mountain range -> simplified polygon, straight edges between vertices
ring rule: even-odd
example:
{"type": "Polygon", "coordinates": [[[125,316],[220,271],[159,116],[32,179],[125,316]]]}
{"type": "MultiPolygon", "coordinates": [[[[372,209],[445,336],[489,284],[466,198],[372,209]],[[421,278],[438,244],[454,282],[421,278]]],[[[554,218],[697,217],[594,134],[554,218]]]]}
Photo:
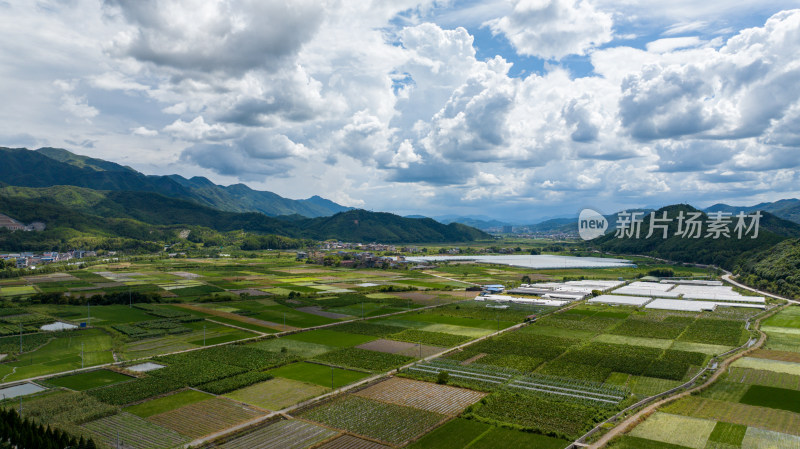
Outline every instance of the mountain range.
{"type": "Polygon", "coordinates": [[[0,180],[9,185],[28,187],[48,187],[60,185],[68,185],[88,188],[96,190],[153,192],[171,197],[189,200],[202,205],[229,212],[258,212],[271,216],[298,214],[309,218],[332,215],[352,209],[315,195],[307,199],[295,200],[282,197],[272,192],[254,190],[243,184],[224,186],[218,185],[203,177],[193,177],[188,179],[178,175],[159,176],[143,174],[129,167],[103,160],[75,154],[63,149],[45,147],[35,150],[0,147],[0,180]]]}
{"type": "Polygon", "coordinates": [[[204,178],[187,179],[177,175],[149,176],[112,162],[76,155],[66,150],[50,148],[36,150],[0,148],[0,212],[26,224],[37,221],[46,223],[46,230],[39,232],[13,232],[0,230],[0,250],[41,250],[74,248],[137,249],[152,251],[160,245],[180,242],[180,236],[189,230],[189,240],[206,245],[219,246],[225,242],[251,249],[307,244],[303,239],[395,243],[463,242],[491,238],[489,234],[462,224],[443,224],[429,218],[405,218],[389,213],[378,213],[347,208],[317,196],[304,200],[291,200],[272,193],[255,191],[243,185],[219,186],[204,178]],[[297,240],[293,241],[247,237],[272,235],[297,240]]]}

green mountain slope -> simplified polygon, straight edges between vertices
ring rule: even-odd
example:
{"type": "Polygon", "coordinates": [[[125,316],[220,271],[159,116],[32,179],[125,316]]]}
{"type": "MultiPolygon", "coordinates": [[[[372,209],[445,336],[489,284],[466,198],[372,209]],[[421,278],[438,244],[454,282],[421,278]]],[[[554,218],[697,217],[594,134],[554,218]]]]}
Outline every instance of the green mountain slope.
{"type": "MultiPolygon", "coordinates": [[[[589,245],[608,251],[623,254],[637,254],[648,255],[671,260],[718,265],[730,269],[735,269],[743,264],[746,260],[770,248],[788,238],[800,236],[800,225],[782,219],[768,213],[763,213],[758,238],[753,239],[748,236],[740,240],[735,237],[714,239],[708,238],[685,238],[675,235],[677,228],[677,220],[673,220],[668,229],[668,238],[663,239],[660,231],[656,231],[650,238],[646,238],[650,224],[649,214],[645,216],[642,226],[641,238],[617,238],[612,232],[591,241],[589,245]]],[[[694,212],[698,210],[688,205],[674,205],[659,209],[656,213],[657,218],[665,210],[669,217],[676,218],[679,212],[694,212]]],[[[705,222],[709,216],[703,214],[700,219],[705,222]]],[[[733,236],[733,224],[729,228],[733,236]]],[[[707,233],[704,226],[703,234],[707,233]]]]}
{"type": "Polygon", "coordinates": [[[740,280],[757,288],[793,298],[800,298],[800,239],[788,239],[763,252],[756,257],[745,260],[740,267],[740,280]]]}
{"type": "Polygon", "coordinates": [[[271,192],[253,190],[244,185],[221,186],[201,177],[187,179],[178,175],[162,176],[147,176],[132,169],[115,163],[74,154],[64,149],[44,148],[32,151],[23,148],[15,149],[0,147],[0,178],[5,184],[27,187],[47,187],[61,185],[69,185],[99,190],[136,191],[158,193],[167,196],[188,200],[210,207],[231,212],[260,212],[270,216],[298,214],[308,217],[327,216],[350,209],[316,196],[302,200],[287,199],[271,192]]]}
{"type": "Polygon", "coordinates": [[[330,217],[307,218],[298,216],[283,218],[269,217],[257,212],[241,213],[220,211],[188,201],[148,192],[114,191],[100,191],[70,186],[35,188],[9,186],[0,189],[0,211],[25,223],[43,220],[47,225],[45,232],[0,232],[0,250],[34,249],[26,248],[26,244],[41,244],[44,239],[60,247],[76,237],[124,238],[160,242],[170,242],[181,228],[204,228],[220,233],[242,231],[263,235],[271,234],[304,239],[338,239],[348,241],[377,241],[385,243],[399,243],[460,242],[492,238],[481,231],[458,224],[444,225],[430,219],[409,219],[386,213],[376,213],[360,210],[343,212],[330,217]]]}

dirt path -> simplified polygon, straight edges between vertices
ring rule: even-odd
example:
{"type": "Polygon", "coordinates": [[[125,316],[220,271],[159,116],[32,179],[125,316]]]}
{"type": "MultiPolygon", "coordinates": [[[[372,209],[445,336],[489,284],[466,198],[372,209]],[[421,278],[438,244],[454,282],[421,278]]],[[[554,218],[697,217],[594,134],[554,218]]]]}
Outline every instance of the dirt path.
{"type": "MultiPolygon", "coordinates": [[[[605,447],[612,439],[623,434],[627,433],[662,406],[690,395],[694,392],[700,391],[712,384],[726,371],[729,365],[740,358],[745,356],[758,349],[766,342],[767,335],[758,328],[763,317],[756,319],[756,329],[758,329],[760,336],[757,342],[742,352],[737,354],[722,361],[711,376],[702,384],[680,393],[676,395],[667,397],[659,400],[647,406],[618,424],[612,429],[595,442],[589,445],[590,449],[599,449],[605,447]]],[[[780,308],[776,308],[769,316],[775,313],[780,308]]],[[[576,447],[574,442],[571,447],[576,447]]]]}

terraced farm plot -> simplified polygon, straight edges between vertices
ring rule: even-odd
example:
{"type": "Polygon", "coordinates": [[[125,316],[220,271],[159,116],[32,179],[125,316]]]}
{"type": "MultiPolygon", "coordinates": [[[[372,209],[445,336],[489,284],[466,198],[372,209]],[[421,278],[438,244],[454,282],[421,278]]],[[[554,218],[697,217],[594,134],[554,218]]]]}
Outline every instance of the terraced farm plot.
{"type": "Polygon", "coordinates": [[[420,358],[425,357],[442,352],[446,349],[442,347],[423,345],[418,345],[413,343],[391,340],[379,339],[356,346],[356,348],[385,353],[402,355],[410,357],[416,357],[420,358]]]}
{"type": "Polygon", "coordinates": [[[103,386],[116,384],[122,382],[134,380],[134,378],[126,375],[107,370],[98,370],[50,379],[48,382],[55,385],[71,389],[77,391],[83,391],[103,386]]]}
{"type": "Polygon", "coordinates": [[[704,448],[716,425],[715,421],[670,414],[661,412],[657,412],[645,421],[637,426],[629,435],[633,436],[698,449],[704,448]]]}
{"type": "Polygon", "coordinates": [[[324,387],[294,380],[281,378],[277,378],[246,387],[226,394],[225,396],[240,402],[252,405],[266,410],[275,411],[294,405],[303,401],[320,395],[325,393],[330,390],[324,387]]]}
{"type": "Polygon", "coordinates": [[[486,393],[443,385],[401,378],[393,377],[384,381],[359,391],[353,394],[361,397],[448,415],[457,415],[467,407],[485,397],[486,393]]]}
{"type": "Polygon", "coordinates": [[[322,445],[316,448],[318,449],[391,449],[391,447],[371,441],[359,438],[346,434],[322,445]]]}
{"type": "Polygon", "coordinates": [[[318,425],[299,420],[283,420],[260,428],[219,445],[219,449],[301,449],[309,447],[337,435],[337,432],[318,425]]]}
{"type": "Polygon", "coordinates": [[[357,396],[345,396],[321,405],[302,414],[301,417],[382,441],[394,444],[400,444],[426,432],[443,420],[446,416],[437,413],[371,400],[357,396]]]}
{"type": "Polygon", "coordinates": [[[192,438],[197,438],[226,429],[230,427],[257,417],[263,415],[263,413],[220,398],[213,398],[188,405],[166,412],[150,416],[148,420],[156,424],[192,438]]]}
{"type": "Polygon", "coordinates": [[[124,448],[148,449],[167,449],[188,442],[186,438],[171,430],[163,428],[134,415],[125,412],[87,423],[82,426],[96,436],[99,441],[109,447],[114,447],[118,438],[124,448]]]}

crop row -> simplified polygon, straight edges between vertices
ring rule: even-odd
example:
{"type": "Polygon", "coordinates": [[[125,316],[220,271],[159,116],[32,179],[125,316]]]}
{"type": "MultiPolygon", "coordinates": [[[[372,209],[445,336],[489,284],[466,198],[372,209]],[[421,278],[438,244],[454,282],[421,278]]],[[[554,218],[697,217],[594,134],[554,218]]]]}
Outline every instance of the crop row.
{"type": "Polygon", "coordinates": [[[738,346],[742,338],[744,327],[744,322],[736,320],[727,320],[708,318],[702,318],[695,321],[679,339],[683,340],[702,343],[723,345],[730,346],[738,346]]]}
{"type": "Polygon", "coordinates": [[[572,339],[559,337],[546,336],[520,332],[511,332],[504,335],[482,341],[472,345],[459,353],[447,357],[459,360],[465,360],[478,354],[482,353],[504,355],[517,355],[538,358],[545,360],[549,360],[557,357],[569,348],[580,341],[572,339]]]}
{"type": "Polygon", "coordinates": [[[84,427],[99,437],[107,446],[124,447],[134,447],[144,449],[152,449],[169,448],[185,442],[185,438],[175,432],[160,427],[136,416],[126,413],[111,416],[85,424],[84,427]]]}
{"type": "Polygon", "coordinates": [[[220,449],[280,448],[285,449],[302,449],[313,445],[337,434],[324,427],[298,420],[283,420],[260,428],[219,445],[220,449]]]}
{"type": "Polygon", "coordinates": [[[158,425],[192,438],[198,438],[227,428],[262,415],[262,413],[246,407],[241,406],[229,400],[218,398],[212,398],[158,414],[150,416],[148,420],[158,425]]]}
{"type": "Polygon", "coordinates": [[[344,396],[301,414],[303,418],[319,422],[358,434],[395,444],[400,444],[423,433],[441,421],[445,416],[437,413],[371,400],[355,396],[344,396]]]}
{"type": "Polygon", "coordinates": [[[384,338],[399,332],[402,329],[396,326],[359,321],[353,322],[347,323],[337,326],[333,329],[340,332],[373,336],[381,338],[384,338]]]}
{"type": "Polygon", "coordinates": [[[649,316],[645,317],[635,316],[631,316],[613,329],[608,332],[618,335],[649,338],[670,339],[675,339],[695,320],[691,317],[675,316],[668,316],[659,321],[657,316],[649,316]]]}
{"type": "Polygon", "coordinates": [[[605,411],[592,407],[564,401],[549,397],[542,397],[517,392],[505,391],[499,391],[483,399],[478,404],[467,411],[467,416],[473,416],[490,422],[507,423],[513,424],[542,434],[563,437],[571,440],[579,436],[596,422],[601,420],[611,411],[605,411]]]}
{"type": "MultiPolygon", "coordinates": [[[[120,405],[131,403],[188,386],[207,385],[251,371],[261,371],[295,361],[294,357],[285,354],[265,351],[250,347],[235,345],[225,345],[191,352],[156,358],[157,362],[164,363],[166,367],[150,372],[146,378],[94,390],[89,393],[106,403],[120,405]]],[[[210,388],[226,388],[247,381],[258,379],[258,375],[237,377],[226,383],[213,384],[210,388]]]]}
{"type": "Polygon", "coordinates": [[[263,371],[249,371],[240,374],[199,385],[197,388],[204,391],[215,394],[220,395],[252,385],[256,383],[272,379],[275,376],[263,371]]]}
{"type": "Polygon", "coordinates": [[[599,333],[620,322],[620,319],[598,316],[588,316],[577,314],[562,313],[548,316],[536,324],[564,329],[588,331],[596,333],[599,333]]]}

